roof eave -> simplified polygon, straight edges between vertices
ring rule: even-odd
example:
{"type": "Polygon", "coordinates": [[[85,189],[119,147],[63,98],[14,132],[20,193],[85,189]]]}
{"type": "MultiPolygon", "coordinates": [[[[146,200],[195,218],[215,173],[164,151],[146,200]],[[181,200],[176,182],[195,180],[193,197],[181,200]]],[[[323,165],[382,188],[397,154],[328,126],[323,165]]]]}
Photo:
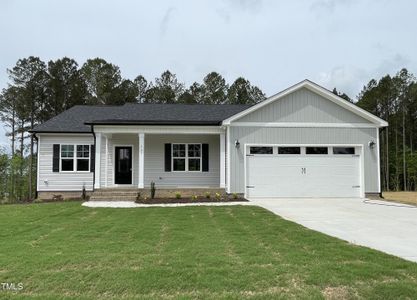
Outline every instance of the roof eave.
{"type": "Polygon", "coordinates": [[[86,122],[83,124],[88,125],[112,125],[119,126],[123,125],[132,126],[142,125],[155,126],[168,125],[197,126],[219,126],[221,125],[221,121],[117,121],[94,121],[90,122],[86,122]]]}

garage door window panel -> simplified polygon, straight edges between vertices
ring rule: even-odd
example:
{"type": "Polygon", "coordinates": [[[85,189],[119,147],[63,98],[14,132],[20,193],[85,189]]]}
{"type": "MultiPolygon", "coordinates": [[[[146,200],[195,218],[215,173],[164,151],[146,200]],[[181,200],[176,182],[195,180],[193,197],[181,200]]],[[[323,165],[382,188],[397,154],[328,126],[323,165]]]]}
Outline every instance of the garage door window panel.
{"type": "Polygon", "coordinates": [[[306,154],[309,155],[327,155],[328,153],[328,148],[326,147],[306,147],[306,154]]]}
{"type": "Polygon", "coordinates": [[[299,147],[278,147],[278,154],[296,155],[300,155],[301,153],[301,148],[299,147]]]}
{"type": "Polygon", "coordinates": [[[250,154],[273,154],[273,147],[250,147],[250,154]]]}
{"type": "Polygon", "coordinates": [[[355,148],[353,147],[333,147],[333,154],[336,155],[354,155],[355,153],[355,148]]]}

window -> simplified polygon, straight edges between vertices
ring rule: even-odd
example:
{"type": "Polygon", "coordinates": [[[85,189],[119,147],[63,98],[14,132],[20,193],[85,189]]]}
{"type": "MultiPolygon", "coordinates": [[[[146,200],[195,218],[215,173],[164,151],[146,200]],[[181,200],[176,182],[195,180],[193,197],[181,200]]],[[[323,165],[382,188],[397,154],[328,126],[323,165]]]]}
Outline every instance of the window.
{"type": "Polygon", "coordinates": [[[90,145],[61,145],[61,171],[89,171],[90,153],[90,145]]]}
{"type": "Polygon", "coordinates": [[[200,171],[201,169],[201,145],[199,144],[188,144],[188,170],[191,171],[200,171]]]}
{"type": "Polygon", "coordinates": [[[328,154],[328,148],[326,147],[306,147],[306,154],[328,154]]]}
{"type": "Polygon", "coordinates": [[[186,144],[173,144],[172,154],[173,160],[173,171],[185,171],[186,169],[186,164],[185,166],[186,158],[186,144]]]}
{"type": "Polygon", "coordinates": [[[202,158],[201,151],[202,153],[201,144],[172,144],[172,167],[173,171],[201,171],[201,160],[202,158]]]}
{"type": "Polygon", "coordinates": [[[273,147],[250,147],[250,154],[273,154],[273,147]]]}
{"type": "Polygon", "coordinates": [[[74,145],[61,145],[61,171],[74,171],[74,145]]]}
{"type": "Polygon", "coordinates": [[[300,147],[278,147],[278,154],[301,154],[301,150],[300,147]]]}
{"type": "Polygon", "coordinates": [[[355,148],[353,147],[333,147],[333,154],[338,155],[354,155],[355,153],[355,148]]]}
{"type": "Polygon", "coordinates": [[[77,171],[89,171],[90,151],[90,146],[88,145],[77,145],[77,171]]]}

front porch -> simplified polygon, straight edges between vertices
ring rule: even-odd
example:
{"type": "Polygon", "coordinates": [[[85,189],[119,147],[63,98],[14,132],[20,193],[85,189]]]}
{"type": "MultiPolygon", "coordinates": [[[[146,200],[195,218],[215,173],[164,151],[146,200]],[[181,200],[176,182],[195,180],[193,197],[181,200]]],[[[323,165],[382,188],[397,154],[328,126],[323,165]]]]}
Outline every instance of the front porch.
{"type": "Polygon", "coordinates": [[[224,129],[217,126],[166,126],[165,128],[132,126],[96,126],[95,131],[94,194],[101,198],[101,193],[118,193],[123,195],[131,197],[139,191],[147,193],[153,181],[157,190],[168,196],[180,190],[185,194],[199,192],[206,190],[224,191],[226,184],[225,167],[226,153],[224,129]]]}

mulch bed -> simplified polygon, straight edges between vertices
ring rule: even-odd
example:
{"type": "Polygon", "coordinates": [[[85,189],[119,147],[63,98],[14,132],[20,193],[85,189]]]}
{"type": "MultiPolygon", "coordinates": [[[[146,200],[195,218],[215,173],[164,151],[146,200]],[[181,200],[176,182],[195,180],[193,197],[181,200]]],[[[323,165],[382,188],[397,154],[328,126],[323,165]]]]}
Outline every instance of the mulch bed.
{"type": "Polygon", "coordinates": [[[248,200],[244,198],[236,198],[238,199],[230,198],[224,198],[220,199],[212,198],[199,197],[199,198],[195,200],[190,198],[185,197],[180,199],[174,198],[163,198],[145,199],[147,200],[142,199],[135,201],[136,203],[145,204],[164,204],[185,203],[206,203],[225,202],[248,202],[248,200]]]}

